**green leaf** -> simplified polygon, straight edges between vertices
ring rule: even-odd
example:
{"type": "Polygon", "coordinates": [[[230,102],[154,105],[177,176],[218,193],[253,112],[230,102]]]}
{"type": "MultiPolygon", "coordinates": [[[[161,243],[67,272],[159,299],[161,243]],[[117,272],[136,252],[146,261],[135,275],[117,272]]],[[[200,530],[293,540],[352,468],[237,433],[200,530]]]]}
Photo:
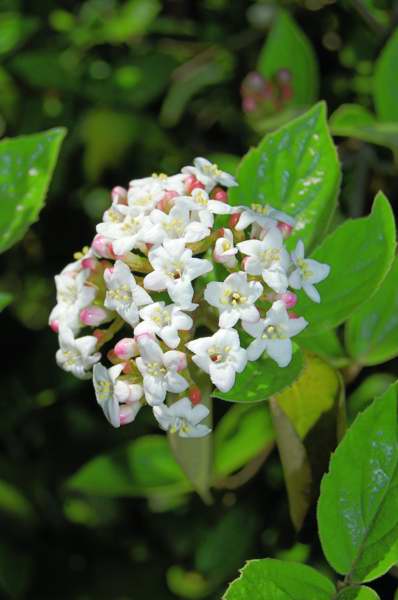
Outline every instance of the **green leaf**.
{"type": "Polygon", "coordinates": [[[365,378],[352,393],[347,400],[347,409],[349,420],[351,423],[360,411],[361,412],[367,408],[372,402],[375,397],[382,395],[395,380],[396,379],[392,374],[386,373],[375,373],[365,378]]]}
{"type": "Polygon", "coordinates": [[[334,366],[340,368],[347,365],[350,360],[347,356],[345,351],[339,339],[335,330],[328,330],[311,337],[299,336],[296,339],[297,343],[303,348],[316,354],[328,361],[334,366]]]}
{"type": "Polygon", "coordinates": [[[228,392],[224,393],[214,389],[213,396],[231,402],[260,402],[279,392],[292,383],[299,375],[303,366],[303,358],[302,353],[298,347],[294,345],[292,361],[287,367],[281,368],[271,359],[264,356],[254,362],[249,362],[243,372],[237,375],[234,387],[228,392]]]}
{"type": "Polygon", "coordinates": [[[33,565],[32,555],[22,553],[20,549],[12,548],[4,542],[0,542],[0,588],[6,592],[8,598],[19,598],[24,597],[31,580],[33,573],[33,565]]]}
{"type": "Polygon", "coordinates": [[[318,506],[318,525],[323,550],[327,559],[333,568],[353,583],[372,580],[386,573],[398,560],[398,513],[396,509],[398,502],[398,426],[397,417],[398,383],[392,386],[365,411],[359,415],[340,444],[331,460],[329,472],[322,481],[321,494],[318,506]]]}
{"type": "Polygon", "coordinates": [[[19,489],[10,483],[4,480],[0,480],[0,511],[4,511],[23,520],[31,520],[35,515],[34,511],[32,506],[19,489]]]}
{"type": "Polygon", "coordinates": [[[353,104],[346,104],[339,107],[331,116],[329,121],[332,134],[339,136],[356,138],[370,143],[387,147],[394,151],[398,150],[398,123],[388,123],[378,122],[375,116],[362,106],[353,104]]]}
{"type": "Polygon", "coordinates": [[[398,355],[398,258],[396,258],[388,274],[377,292],[354,313],[348,322],[346,333],[346,346],[352,357],[360,364],[369,366],[383,363],[398,355]]]}
{"type": "Polygon", "coordinates": [[[314,103],[318,96],[319,81],[318,64],[312,47],[308,39],[287,12],[281,11],[272,27],[259,57],[257,69],[265,78],[272,78],[281,69],[288,69],[292,75],[293,98],[290,104],[297,106],[303,106],[314,103]]]}
{"type": "Polygon", "coordinates": [[[327,279],[317,285],[322,301],[318,304],[311,301],[302,291],[298,291],[297,313],[303,316],[309,321],[309,325],[301,335],[303,337],[314,335],[335,327],[346,320],[356,309],[375,293],[390,269],[395,253],[395,223],[390,204],[384,194],[379,192],[376,197],[371,214],[367,217],[347,221],[330,234],[310,257],[316,260],[330,265],[331,271],[327,279]]]}
{"type": "Polygon", "coordinates": [[[13,298],[11,294],[4,292],[0,292],[0,312],[7,306],[11,303],[13,298]]]}
{"type": "Polygon", "coordinates": [[[398,122],[398,81],[396,73],[398,58],[398,29],[396,29],[387,43],[380,55],[375,65],[374,84],[374,99],[377,113],[382,120],[389,121],[398,122]]]}
{"type": "Polygon", "coordinates": [[[372,589],[366,586],[361,586],[359,587],[351,587],[341,590],[337,596],[336,600],[380,600],[378,594],[372,589]]]}
{"type": "Polygon", "coordinates": [[[214,470],[216,480],[225,477],[240,468],[273,445],[274,435],[269,409],[266,403],[256,404],[236,404],[229,408],[216,427],[214,434],[215,458],[214,470]]]}
{"type": "Polygon", "coordinates": [[[293,245],[300,238],[305,242],[307,249],[324,235],[334,214],[340,182],[340,168],[335,147],[329,133],[326,118],[326,108],[324,103],[319,103],[306,113],[274,132],[265,136],[257,148],[251,150],[242,160],[237,175],[239,186],[230,189],[229,193],[230,203],[234,205],[269,204],[296,218],[296,228],[288,242],[293,245]]]}
{"type": "Polygon", "coordinates": [[[223,598],[223,600],[323,600],[332,600],[335,595],[335,588],[331,581],[310,567],[300,564],[270,559],[250,560],[241,571],[240,577],[231,584],[223,598]]]}
{"type": "Polygon", "coordinates": [[[43,205],[58,155],[61,143],[66,133],[66,129],[58,128],[41,133],[0,141],[0,194],[2,199],[0,210],[0,252],[5,251],[22,238],[31,224],[35,222],[43,205]]]}

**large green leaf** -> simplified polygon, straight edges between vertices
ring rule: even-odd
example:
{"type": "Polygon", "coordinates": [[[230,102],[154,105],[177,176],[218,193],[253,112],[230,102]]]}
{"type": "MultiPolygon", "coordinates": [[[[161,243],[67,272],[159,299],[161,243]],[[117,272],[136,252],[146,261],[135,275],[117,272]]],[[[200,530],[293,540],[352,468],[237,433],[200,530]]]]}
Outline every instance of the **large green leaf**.
{"type": "Polygon", "coordinates": [[[250,560],[241,571],[240,577],[231,583],[222,600],[326,600],[332,600],[335,595],[335,588],[331,581],[310,567],[300,564],[270,559],[250,560]]]}
{"type": "Polygon", "coordinates": [[[398,560],[398,434],[397,410],[398,392],[398,384],[396,383],[355,420],[331,460],[329,473],[323,478],[318,509],[318,523],[321,542],[327,560],[338,573],[346,575],[350,582],[370,581],[387,572],[398,560]]]}
{"type": "Polygon", "coordinates": [[[41,133],[0,141],[0,194],[1,198],[0,211],[0,252],[4,251],[22,238],[30,225],[36,221],[44,202],[47,191],[57,159],[61,143],[66,133],[66,129],[58,128],[41,133]]]}
{"type": "Polygon", "coordinates": [[[329,276],[317,286],[322,300],[319,304],[312,302],[301,290],[298,295],[297,313],[303,316],[309,321],[309,325],[301,335],[302,337],[314,335],[335,327],[346,320],[355,310],[376,292],[389,270],[394,259],[396,242],[394,217],[389,202],[380,191],[374,202],[371,214],[367,217],[347,221],[330,234],[312,255],[313,259],[330,265],[331,269],[329,276]]]}
{"type": "Polygon", "coordinates": [[[330,127],[333,135],[356,138],[371,143],[387,147],[396,152],[398,148],[398,123],[390,123],[378,122],[375,116],[362,106],[353,104],[346,104],[339,107],[330,117],[330,127]]]}
{"type": "Polygon", "coordinates": [[[350,361],[335,330],[331,329],[310,337],[302,336],[297,337],[296,340],[301,347],[314,353],[325,359],[333,365],[340,368],[347,365],[350,361]]]}
{"type": "Polygon", "coordinates": [[[374,99],[377,112],[380,118],[385,121],[389,121],[398,122],[398,83],[397,74],[398,52],[398,28],[397,28],[384,48],[376,63],[374,79],[374,99]]]}
{"type": "Polygon", "coordinates": [[[366,586],[359,586],[361,587],[354,586],[356,587],[351,587],[341,590],[337,596],[336,600],[380,600],[379,596],[375,591],[370,588],[366,586]]]}
{"type": "Polygon", "coordinates": [[[299,237],[305,242],[307,249],[325,234],[335,210],[337,195],[340,183],[340,168],[335,148],[327,127],[325,103],[319,103],[306,113],[264,138],[257,148],[251,150],[242,160],[237,175],[239,186],[231,189],[229,193],[230,202],[235,205],[268,204],[282,210],[296,218],[296,227],[289,241],[292,246],[299,237]]]}
{"type": "Polygon", "coordinates": [[[311,45],[307,38],[287,12],[281,11],[278,15],[259,57],[257,70],[266,78],[272,78],[279,69],[287,69],[291,72],[293,93],[291,104],[298,106],[303,106],[311,104],[317,99],[319,86],[318,77],[318,67],[315,54],[311,45]]]}
{"type": "Polygon", "coordinates": [[[233,388],[228,392],[224,393],[217,390],[213,391],[214,396],[221,399],[232,402],[257,402],[262,401],[279,392],[294,381],[300,373],[303,366],[303,358],[302,353],[298,347],[294,347],[292,361],[287,367],[281,368],[271,359],[264,356],[254,362],[249,362],[243,372],[237,375],[233,388]]]}
{"type": "Polygon", "coordinates": [[[363,304],[352,316],[348,322],[346,333],[346,342],[347,348],[353,358],[362,365],[374,365],[383,363],[398,355],[398,258],[396,258],[388,274],[379,289],[370,300],[363,304]]]}

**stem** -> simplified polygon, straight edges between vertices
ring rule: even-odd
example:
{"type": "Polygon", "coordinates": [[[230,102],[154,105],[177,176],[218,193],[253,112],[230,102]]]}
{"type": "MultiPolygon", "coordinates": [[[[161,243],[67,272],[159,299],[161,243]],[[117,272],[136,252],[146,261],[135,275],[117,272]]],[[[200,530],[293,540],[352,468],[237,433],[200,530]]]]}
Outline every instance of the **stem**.
{"type": "Polygon", "coordinates": [[[344,380],[344,383],[347,385],[353,382],[358,376],[362,370],[364,366],[358,363],[352,362],[352,363],[342,369],[341,370],[342,375],[344,380]]]}
{"type": "Polygon", "coordinates": [[[121,317],[117,316],[108,329],[104,330],[98,330],[101,331],[101,338],[97,341],[96,349],[98,350],[106,343],[111,340],[118,331],[123,327],[125,323],[121,317]]]}
{"type": "Polygon", "coordinates": [[[251,461],[244,466],[239,472],[224,479],[219,480],[214,486],[219,489],[224,489],[233,490],[240,487],[246,483],[256,475],[270,454],[274,446],[274,442],[269,443],[265,449],[251,461]]]}
{"type": "Polygon", "coordinates": [[[148,259],[140,256],[136,254],[129,252],[123,258],[123,260],[133,271],[137,271],[143,273],[150,273],[153,269],[148,259]]]}

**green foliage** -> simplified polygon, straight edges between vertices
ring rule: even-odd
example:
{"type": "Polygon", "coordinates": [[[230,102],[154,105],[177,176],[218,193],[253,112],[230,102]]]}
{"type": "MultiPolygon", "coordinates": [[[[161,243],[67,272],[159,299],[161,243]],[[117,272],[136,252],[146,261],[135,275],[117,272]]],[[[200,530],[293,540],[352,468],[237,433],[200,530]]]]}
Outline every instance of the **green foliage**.
{"type": "Polygon", "coordinates": [[[237,173],[239,186],[230,190],[230,200],[233,205],[257,203],[268,204],[285,212],[297,219],[295,231],[289,241],[292,245],[298,238],[303,239],[307,249],[320,240],[327,229],[335,210],[340,181],[340,169],[335,148],[330,136],[326,120],[326,109],[324,103],[316,105],[303,115],[291,121],[274,133],[266,135],[257,148],[253,149],[243,158],[237,173]]]}
{"type": "Polygon", "coordinates": [[[300,291],[297,312],[311,323],[301,335],[314,335],[334,327],[345,321],[356,309],[375,293],[390,269],[395,253],[396,242],[394,217],[389,202],[381,192],[376,196],[371,213],[368,217],[346,222],[338,227],[315,251],[310,257],[320,262],[329,264],[331,268],[329,276],[317,286],[321,297],[321,304],[315,304],[300,291]]]}
{"type": "Polygon", "coordinates": [[[396,76],[396,72],[398,57],[398,29],[396,29],[379,56],[375,66],[374,85],[374,98],[377,112],[381,120],[386,121],[398,122],[398,108],[397,104],[398,90],[398,84],[396,76]]]}
{"type": "Polygon", "coordinates": [[[289,69],[292,78],[293,95],[290,104],[302,107],[311,104],[317,100],[319,84],[318,77],[318,64],[312,47],[309,41],[287,12],[280,11],[273,25],[258,59],[258,71],[267,78],[273,77],[279,69],[289,69]]]}
{"type": "Polygon", "coordinates": [[[30,225],[36,221],[44,202],[47,191],[56,162],[61,143],[66,133],[64,129],[60,128],[41,133],[14,139],[6,139],[0,142],[0,188],[2,192],[2,201],[0,211],[0,252],[4,252],[23,237],[30,225]]]}
{"type": "Polygon", "coordinates": [[[0,312],[9,304],[11,303],[12,299],[12,295],[8,293],[2,292],[0,292],[0,312]]]}
{"type": "Polygon", "coordinates": [[[397,416],[398,384],[392,386],[363,413],[359,415],[339,446],[331,461],[329,473],[323,479],[318,509],[319,532],[323,549],[327,559],[337,572],[346,576],[350,582],[370,581],[387,572],[398,560],[398,517],[395,509],[398,501],[398,424],[397,416]]]}
{"type": "Polygon", "coordinates": [[[297,339],[301,347],[314,353],[322,357],[336,367],[343,367],[347,365],[349,361],[347,354],[339,338],[336,330],[331,329],[319,333],[313,336],[299,336],[297,339]]]}
{"type": "Polygon", "coordinates": [[[370,300],[363,304],[352,316],[348,322],[346,334],[346,343],[348,351],[355,361],[364,365],[376,365],[385,362],[398,355],[398,259],[396,258],[390,270],[379,289],[370,300]]]}
{"type": "Polygon", "coordinates": [[[347,409],[349,420],[352,422],[358,413],[362,411],[370,405],[375,397],[382,395],[395,380],[396,379],[392,374],[386,373],[374,373],[365,378],[348,398],[347,401],[347,409]]]}
{"type": "Polygon", "coordinates": [[[366,586],[361,586],[359,587],[353,587],[347,588],[341,591],[337,596],[336,600],[380,600],[379,596],[375,591],[370,588],[366,586]]]}

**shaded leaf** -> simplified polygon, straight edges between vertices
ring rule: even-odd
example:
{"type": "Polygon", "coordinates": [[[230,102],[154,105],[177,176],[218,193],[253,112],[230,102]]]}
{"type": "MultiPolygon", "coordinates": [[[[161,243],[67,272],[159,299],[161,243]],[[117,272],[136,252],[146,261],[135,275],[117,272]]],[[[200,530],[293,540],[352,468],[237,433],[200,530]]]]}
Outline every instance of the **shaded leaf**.
{"type": "Polygon", "coordinates": [[[332,134],[339,136],[356,138],[370,143],[387,147],[395,151],[398,149],[398,123],[388,123],[378,122],[375,116],[362,106],[353,104],[346,104],[339,107],[331,116],[329,121],[332,134]]]}
{"type": "Polygon", "coordinates": [[[365,378],[351,394],[347,400],[347,411],[350,423],[352,422],[359,412],[363,411],[371,404],[375,397],[382,395],[395,380],[396,379],[392,374],[386,373],[374,373],[365,378]]]}
{"type": "Polygon", "coordinates": [[[396,72],[398,60],[398,27],[388,41],[381,53],[375,65],[374,84],[374,99],[377,113],[382,120],[387,121],[398,122],[398,105],[397,101],[398,95],[398,81],[396,76],[396,72]]]}
{"type": "Polygon", "coordinates": [[[341,590],[337,596],[336,600],[380,600],[379,596],[375,591],[370,588],[366,586],[361,586],[357,587],[351,587],[341,590]]]}
{"type": "Polygon", "coordinates": [[[4,292],[0,292],[0,311],[1,311],[7,306],[11,303],[13,298],[11,294],[4,292]]]}

